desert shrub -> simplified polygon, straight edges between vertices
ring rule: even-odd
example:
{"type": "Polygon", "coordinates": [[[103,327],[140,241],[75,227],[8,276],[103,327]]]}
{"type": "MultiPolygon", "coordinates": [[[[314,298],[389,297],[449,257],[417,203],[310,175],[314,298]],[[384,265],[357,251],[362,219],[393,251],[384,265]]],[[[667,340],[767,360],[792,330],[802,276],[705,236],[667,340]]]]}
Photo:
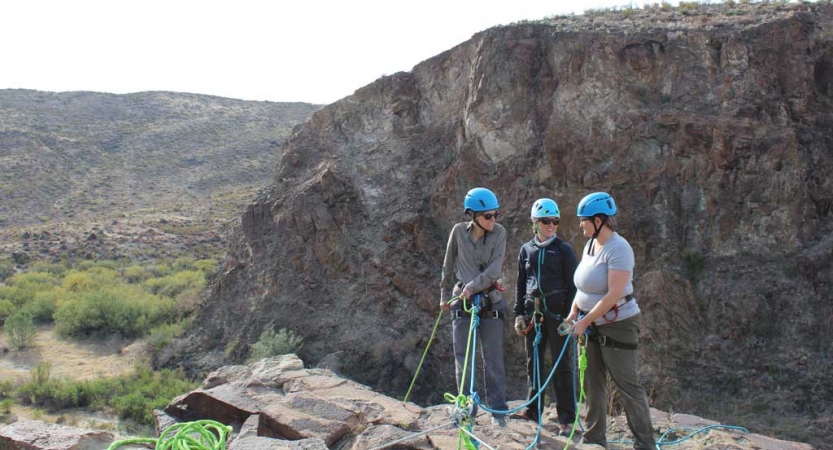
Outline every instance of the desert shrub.
{"type": "Polygon", "coordinates": [[[195,311],[200,302],[200,295],[202,291],[202,286],[196,288],[192,288],[184,291],[175,297],[176,312],[179,317],[186,316],[195,311]]]}
{"type": "Polygon", "coordinates": [[[11,301],[18,306],[22,306],[32,301],[37,292],[48,291],[60,284],[60,279],[51,274],[30,272],[15,275],[7,279],[5,283],[13,289],[6,289],[0,290],[0,298],[4,298],[11,301]]]}
{"type": "Polygon", "coordinates": [[[273,326],[262,333],[258,341],[250,346],[250,361],[254,361],[273,356],[277,356],[291,353],[295,353],[303,347],[303,338],[297,333],[289,329],[282,328],[276,333],[273,326]]]}
{"type": "Polygon", "coordinates": [[[198,260],[194,262],[194,269],[199,270],[207,274],[212,273],[218,269],[219,264],[218,260],[214,259],[205,259],[203,260],[198,260]]]}
{"type": "Polygon", "coordinates": [[[118,264],[114,261],[110,260],[89,260],[80,262],[78,265],[78,270],[86,271],[91,269],[100,268],[112,270],[116,270],[118,268],[118,264]]]}
{"type": "Polygon", "coordinates": [[[67,274],[62,281],[62,285],[68,292],[77,292],[89,290],[93,285],[92,277],[89,273],[73,271],[67,274]]]}
{"type": "Polygon", "coordinates": [[[171,274],[172,272],[171,266],[166,264],[157,264],[145,268],[146,272],[147,272],[153,277],[162,277],[171,274]]]}
{"type": "Polygon", "coordinates": [[[162,409],[176,396],[196,388],[196,383],[187,379],[181,371],[163,370],[156,373],[148,368],[138,368],[134,374],[115,378],[108,378],[91,381],[73,381],[55,380],[48,377],[44,379],[32,379],[16,389],[15,395],[22,404],[49,408],[55,410],[76,407],[85,407],[98,410],[114,410],[123,419],[128,419],[150,425],[152,421],[152,410],[162,409]]]}
{"type": "Polygon", "coordinates": [[[201,289],[205,286],[205,275],[199,271],[186,270],[162,277],[147,280],[142,284],[152,293],[173,298],[185,291],[192,288],[201,289]]]}
{"type": "Polygon", "coordinates": [[[14,400],[9,398],[10,399],[6,399],[0,400],[0,413],[4,414],[6,415],[11,414],[11,408],[14,403],[14,400]]]}
{"type": "Polygon", "coordinates": [[[36,272],[47,273],[60,276],[62,274],[66,271],[66,267],[62,264],[57,263],[53,263],[42,261],[38,261],[33,263],[30,270],[32,272],[36,272]]]}
{"type": "Polygon", "coordinates": [[[5,380],[0,380],[0,399],[4,399],[9,398],[13,395],[14,387],[12,381],[4,379],[5,380]]]}
{"type": "Polygon", "coordinates": [[[148,330],[160,323],[172,312],[173,300],[150,294],[130,285],[125,285],[117,287],[107,287],[97,290],[80,293],[63,301],[57,308],[54,315],[57,333],[66,336],[92,336],[97,337],[113,334],[117,334],[127,337],[143,336],[148,330]]]}
{"type": "Polygon", "coordinates": [[[132,283],[138,283],[143,281],[149,277],[144,268],[140,266],[135,265],[124,268],[122,272],[122,276],[127,282],[132,283]]]}
{"type": "Polygon", "coordinates": [[[13,263],[7,260],[0,260],[0,282],[4,281],[7,278],[11,276],[15,273],[15,269],[13,263]]]}
{"type": "Polygon", "coordinates": [[[12,286],[0,286],[0,300],[6,300],[17,306],[24,304],[26,300],[24,293],[17,288],[12,286]]]}
{"type": "Polygon", "coordinates": [[[49,291],[44,291],[36,293],[31,301],[25,305],[23,309],[31,314],[33,321],[37,322],[46,323],[53,321],[53,316],[57,306],[60,297],[66,294],[59,287],[49,291]]]}
{"type": "Polygon", "coordinates": [[[81,292],[104,288],[121,284],[122,280],[119,272],[113,269],[100,267],[92,267],[83,271],[70,271],[66,273],[62,281],[62,287],[70,292],[81,292]]]}
{"type": "Polygon", "coordinates": [[[10,315],[14,312],[16,308],[14,304],[10,301],[5,299],[0,299],[0,321],[3,321],[10,315]]]}
{"type": "Polygon", "coordinates": [[[156,357],[162,349],[175,339],[181,337],[187,329],[191,326],[192,320],[189,318],[178,322],[167,324],[160,324],[150,330],[147,337],[146,342],[147,347],[152,357],[156,357]]]}
{"type": "Polygon", "coordinates": [[[197,383],[187,379],[182,371],[165,370],[154,372],[149,369],[142,369],[127,377],[122,384],[123,386],[108,402],[122,419],[130,419],[141,423],[150,425],[154,424],[153,415],[153,409],[163,409],[174,397],[197,388],[197,383]]]}
{"type": "Polygon", "coordinates": [[[194,262],[195,262],[194,258],[186,257],[181,257],[176,259],[172,265],[172,270],[177,272],[187,270],[193,269],[194,262]]]}
{"type": "Polygon", "coordinates": [[[24,310],[18,310],[6,318],[4,325],[7,343],[17,349],[22,349],[30,347],[34,344],[37,332],[35,325],[33,323],[31,313],[24,310]]]}

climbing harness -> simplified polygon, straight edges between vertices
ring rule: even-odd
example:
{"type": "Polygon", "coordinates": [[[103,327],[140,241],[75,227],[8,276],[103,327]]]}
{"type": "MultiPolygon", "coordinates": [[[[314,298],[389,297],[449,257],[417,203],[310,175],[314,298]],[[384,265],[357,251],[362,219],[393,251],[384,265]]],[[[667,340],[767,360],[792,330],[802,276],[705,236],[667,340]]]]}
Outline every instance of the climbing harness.
{"type": "Polygon", "coordinates": [[[225,450],[227,437],[232,432],[232,428],[221,423],[211,420],[201,420],[197,421],[177,423],[167,428],[158,439],[148,438],[135,438],[115,442],[109,446],[107,450],[113,450],[124,445],[132,444],[155,443],[154,450],[225,450]]]}

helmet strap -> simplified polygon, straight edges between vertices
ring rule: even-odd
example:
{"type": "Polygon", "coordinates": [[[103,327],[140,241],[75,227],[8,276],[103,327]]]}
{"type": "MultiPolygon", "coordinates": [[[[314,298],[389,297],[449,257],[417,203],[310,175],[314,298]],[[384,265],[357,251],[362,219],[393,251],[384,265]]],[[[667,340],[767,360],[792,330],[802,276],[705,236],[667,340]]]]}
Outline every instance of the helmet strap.
{"type": "Polygon", "coordinates": [[[484,231],[484,233],[488,233],[488,230],[481,226],[476,219],[478,214],[477,212],[473,212],[472,221],[476,226],[484,231]]]}
{"type": "Polygon", "coordinates": [[[600,225],[598,226],[596,225],[595,220],[595,215],[592,222],[594,227],[594,233],[590,240],[590,245],[588,248],[587,254],[590,256],[593,256],[595,252],[593,250],[594,245],[594,240],[597,240],[598,236],[600,233],[606,222],[608,217],[604,216],[600,225]]]}

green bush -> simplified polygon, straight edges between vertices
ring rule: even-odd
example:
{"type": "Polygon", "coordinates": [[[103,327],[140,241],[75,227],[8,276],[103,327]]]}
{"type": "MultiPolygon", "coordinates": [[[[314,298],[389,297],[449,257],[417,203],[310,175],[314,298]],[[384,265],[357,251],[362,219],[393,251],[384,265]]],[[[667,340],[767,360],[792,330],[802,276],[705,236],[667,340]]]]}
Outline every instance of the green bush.
{"type": "Polygon", "coordinates": [[[203,272],[197,271],[186,270],[162,277],[147,280],[142,284],[152,293],[172,298],[189,289],[202,289],[205,285],[205,276],[203,272]]]}
{"type": "Polygon", "coordinates": [[[57,332],[62,335],[84,337],[88,336],[99,337],[111,334],[118,334],[125,337],[135,337],[142,336],[153,327],[163,322],[171,314],[173,307],[173,300],[146,293],[131,285],[125,285],[118,287],[107,287],[97,290],[80,293],[68,298],[57,307],[54,315],[57,332]]]}
{"type": "Polygon", "coordinates": [[[35,322],[48,323],[53,321],[53,317],[59,298],[66,295],[60,288],[56,288],[50,291],[45,291],[36,293],[33,300],[25,305],[23,309],[31,314],[32,318],[35,322]]]}
{"type": "Polygon", "coordinates": [[[14,312],[16,308],[14,304],[10,301],[5,299],[0,299],[0,321],[5,321],[6,318],[14,312]]]}
{"type": "Polygon", "coordinates": [[[78,269],[84,271],[97,268],[102,268],[111,270],[115,270],[119,267],[114,261],[110,260],[102,260],[98,261],[83,261],[78,265],[78,269]]]}
{"type": "Polygon", "coordinates": [[[140,266],[133,265],[125,268],[122,272],[122,277],[129,283],[139,283],[143,281],[149,277],[144,268],[140,266]]]}
{"type": "Polygon", "coordinates": [[[153,423],[152,413],[154,409],[162,409],[176,396],[194,389],[198,384],[187,379],[181,371],[163,370],[155,373],[148,368],[138,368],[134,374],[121,377],[81,382],[57,380],[33,374],[30,381],[17,388],[15,395],[22,404],[48,408],[54,410],[78,407],[84,407],[99,410],[113,410],[123,419],[128,419],[149,425],[153,423]]]}
{"type": "Polygon", "coordinates": [[[194,262],[194,269],[199,270],[207,274],[210,274],[216,271],[219,265],[218,260],[214,259],[205,259],[203,260],[198,260],[194,262]]]}
{"type": "Polygon", "coordinates": [[[147,347],[149,352],[152,357],[156,357],[162,349],[175,339],[181,337],[190,326],[192,322],[190,318],[175,323],[158,325],[150,330],[146,342],[147,347]]]}
{"type": "Polygon", "coordinates": [[[14,265],[10,261],[4,260],[0,260],[0,282],[4,281],[5,279],[14,275],[15,271],[14,265]]]}
{"type": "Polygon", "coordinates": [[[62,264],[45,262],[43,261],[38,261],[33,263],[31,267],[31,272],[47,273],[60,276],[62,274],[66,271],[66,267],[62,264]]]}
{"type": "Polygon", "coordinates": [[[181,257],[176,259],[172,265],[172,270],[177,272],[187,270],[192,270],[195,261],[193,258],[185,257],[181,257]]]}
{"type": "Polygon", "coordinates": [[[6,300],[10,302],[14,305],[19,307],[23,305],[33,298],[28,293],[21,290],[16,287],[12,286],[0,286],[0,300],[6,300]]]}
{"type": "Polygon", "coordinates": [[[162,277],[168,275],[172,273],[171,267],[166,264],[159,264],[146,267],[146,271],[151,274],[152,277],[162,277]]]}
{"type": "Polygon", "coordinates": [[[11,314],[6,320],[4,324],[4,328],[8,342],[13,348],[20,349],[31,347],[34,343],[37,334],[37,330],[33,323],[31,313],[23,310],[18,310],[11,314]]]}
{"type": "Polygon", "coordinates": [[[23,306],[33,300],[36,292],[48,291],[60,284],[60,279],[52,274],[40,272],[29,272],[15,275],[7,279],[5,282],[8,286],[4,289],[0,289],[0,297],[11,301],[17,306],[23,306]]]}
{"type": "Polygon", "coordinates": [[[303,338],[296,332],[282,328],[276,333],[273,326],[263,332],[258,341],[254,344],[250,345],[250,361],[256,361],[267,357],[276,356],[292,353],[297,353],[303,346],[303,338]]]}

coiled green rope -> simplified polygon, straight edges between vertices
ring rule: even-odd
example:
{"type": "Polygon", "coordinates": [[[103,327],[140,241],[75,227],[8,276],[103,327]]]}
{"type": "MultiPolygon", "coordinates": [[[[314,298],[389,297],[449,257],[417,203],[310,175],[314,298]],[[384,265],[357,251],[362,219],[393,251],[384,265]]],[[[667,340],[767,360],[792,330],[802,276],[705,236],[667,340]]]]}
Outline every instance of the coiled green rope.
{"type": "Polygon", "coordinates": [[[135,438],[115,442],[109,446],[107,450],[113,450],[124,445],[146,443],[156,443],[155,450],[225,450],[227,437],[232,432],[232,428],[221,423],[211,420],[201,420],[199,421],[178,423],[171,426],[164,431],[158,439],[150,438],[135,438]]]}

